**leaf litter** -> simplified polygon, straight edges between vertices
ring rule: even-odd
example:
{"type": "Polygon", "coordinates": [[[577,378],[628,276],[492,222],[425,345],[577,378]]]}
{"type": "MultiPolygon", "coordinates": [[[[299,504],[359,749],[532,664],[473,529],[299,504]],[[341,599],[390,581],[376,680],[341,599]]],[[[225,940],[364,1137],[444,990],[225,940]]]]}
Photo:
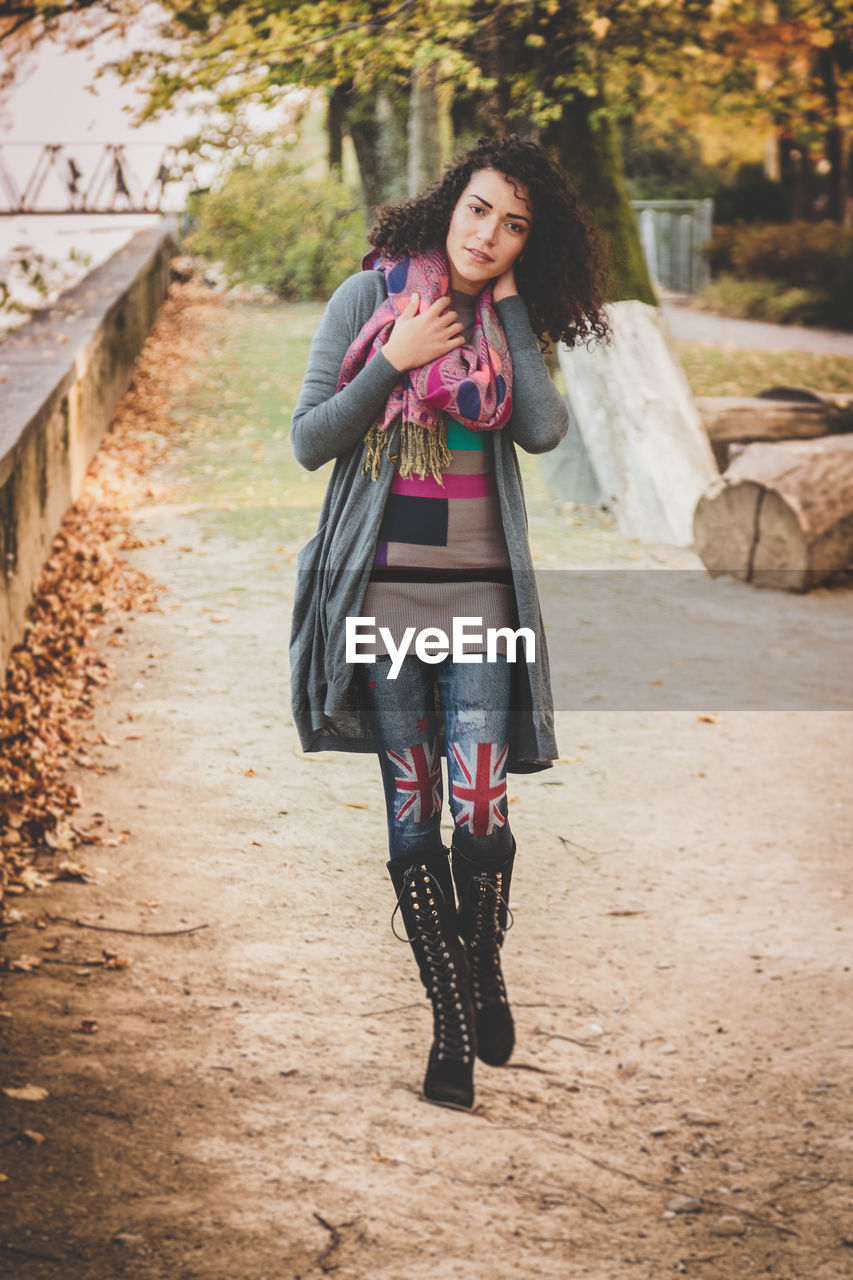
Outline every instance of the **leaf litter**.
{"type": "Polygon", "coordinates": [[[100,650],[103,643],[119,647],[124,628],[117,618],[135,611],[156,611],[163,587],[129,563],[125,553],[148,544],[130,529],[131,512],[143,499],[155,496],[149,472],[153,464],[165,458],[179,429],[173,418],[168,386],[177,361],[187,370],[198,344],[207,307],[220,304],[200,282],[174,282],[138,360],[130,386],[90,466],[79,498],[66,514],[52,544],[28,610],[23,638],[11,651],[0,691],[0,923],[11,924],[9,899],[59,879],[89,881],[85,866],[66,859],[55,865],[42,861],[89,844],[115,847],[127,839],[129,832],[111,833],[103,816],[84,829],[72,820],[85,801],[82,788],[68,776],[75,763],[100,774],[119,765],[91,758],[84,746],[117,746],[103,736],[85,737],[100,689],[114,677],[114,669],[100,650]]]}

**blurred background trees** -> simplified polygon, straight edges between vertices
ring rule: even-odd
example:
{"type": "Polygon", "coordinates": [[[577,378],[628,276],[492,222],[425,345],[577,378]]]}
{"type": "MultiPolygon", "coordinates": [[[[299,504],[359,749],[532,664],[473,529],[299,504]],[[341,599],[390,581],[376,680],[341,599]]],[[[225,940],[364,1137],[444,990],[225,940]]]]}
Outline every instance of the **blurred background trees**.
{"type": "MultiPolygon", "coordinates": [[[[262,165],[265,182],[295,183],[302,226],[323,225],[324,209],[333,209],[335,231],[344,229],[344,212],[360,199],[365,219],[383,202],[399,200],[437,177],[451,156],[483,132],[513,129],[550,147],[577,184],[611,242],[613,269],[609,298],[655,301],[630,199],[714,198],[716,223],[788,224],[799,256],[810,234],[799,225],[832,223],[841,230],[851,223],[851,83],[853,79],[853,0],[388,0],[230,0],[226,3],[161,0],[159,38],[136,49],[115,68],[146,89],[140,118],[156,118],[180,97],[194,95],[211,106],[198,146],[218,144],[240,161],[208,203],[225,200],[215,217],[234,228],[238,189],[250,210],[259,197],[247,170],[262,165]],[[308,168],[291,174],[279,137],[247,143],[246,108],[274,105],[298,85],[324,112],[325,164],[310,150],[308,168]],[[308,213],[308,186],[317,177],[316,200],[308,213]],[[345,187],[333,200],[328,182],[336,178],[345,187]],[[274,163],[251,153],[279,149],[274,163]]],[[[25,0],[5,4],[0,24],[0,50],[18,51],[52,31],[66,39],[87,40],[94,14],[107,23],[130,20],[144,7],[141,0],[25,0]]],[[[711,254],[717,271],[733,275],[756,266],[755,253],[723,252],[719,241],[711,254]]],[[[323,271],[305,268],[298,288],[325,290],[323,271]]],[[[846,231],[822,237],[846,261],[846,231]]],[[[241,225],[262,234],[275,220],[247,217],[241,225]]],[[[276,255],[259,248],[252,262],[273,264],[276,255]]],[[[343,257],[351,252],[344,234],[337,238],[343,257]]],[[[280,271],[272,287],[289,290],[280,271]]],[[[796,272],[790,287],[808,289],[796,272]]],[[[813,298],[803,314],[816,315],[813,298]]]]}

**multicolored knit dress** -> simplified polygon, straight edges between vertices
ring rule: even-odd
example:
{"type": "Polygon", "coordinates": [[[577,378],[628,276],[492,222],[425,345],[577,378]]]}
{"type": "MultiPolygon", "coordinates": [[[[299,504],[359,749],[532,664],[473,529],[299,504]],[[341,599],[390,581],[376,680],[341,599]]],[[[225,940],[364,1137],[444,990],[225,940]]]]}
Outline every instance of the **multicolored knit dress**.
{"type": "MultiPolygon", "coordinates": [[[[466,642],[465,653],[486,652],[486,629],[518,626],[512,577],[495,484],[493,432],[469,430],[456,419],[447,418],[447,445],[453,456],[452,465],[442,474],[443,486],[432,476],[403,478],[395,471],[381,521],[371,574],[361,611],[362,616],[375,618],[375,628],[387,627],[398,645],[407,626],[413,626],[416,633],[427,627],[438,628],[451,638],[454,617],[482,618],[482,643],[466,642]]],[[[471,343],[475,309],[473,296],[452,290],[452,305],[463,325],[465,341],[471,343]]],[[[377,633],[376,653],[389,652],[377,633]]],[[[506,652],[505,642],[499,637],[497,652],[506,652]]]]}

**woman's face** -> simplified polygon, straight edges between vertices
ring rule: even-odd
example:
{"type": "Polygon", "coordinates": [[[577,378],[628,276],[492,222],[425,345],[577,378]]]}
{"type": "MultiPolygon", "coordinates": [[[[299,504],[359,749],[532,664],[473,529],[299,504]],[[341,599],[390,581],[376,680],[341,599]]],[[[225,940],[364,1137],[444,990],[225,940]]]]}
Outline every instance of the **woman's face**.
{"type": "Polygon", "coordinates": [[[477,295],[489,281],[503,275],[515,262],[521,253],[529,236],[533,214],[529,193],[524,185],[493,169],[483,169],[474,173],[453,211],[446,241],[446,250],[450,268],[450,287],[463,292],[477,295]]]}

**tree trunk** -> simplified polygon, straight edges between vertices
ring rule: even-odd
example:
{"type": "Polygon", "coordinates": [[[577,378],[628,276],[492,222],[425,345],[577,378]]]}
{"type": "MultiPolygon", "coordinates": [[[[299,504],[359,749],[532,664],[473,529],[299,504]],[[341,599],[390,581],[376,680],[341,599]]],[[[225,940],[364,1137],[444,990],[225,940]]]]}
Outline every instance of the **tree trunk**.
{"type": "Polygon", "coordinates": [[[328,92],[326,127],[328,146],[328,164],[331,171],[341,174],[343,165],[343,141],[345,122],[345,94],[341,86],[336,86],[328,92]]]}
{"type": "Polygon", "coordinates": [[[541,142],[554,149],[562,166],[574,181],[582,198],[590,208],[598,225],[608,237],[611,275],[607,296],[607,301],[639,300],[653,306],[657,304],[642,246],[638,224],[625,184],[616,126],[612,121],[605,119],[593,125],[590,119],[591,112],[602,105],[600,101],[582,98],[564,104],[562,118],[544,131],[541,142]]]}
{"type": "Polygon", "coordinates": [[[846,176],[844,160],[844,135],[839,119],[839,102],[833,49],[821,48],[818,53],[817,69],[828,107],[826,113],[827,125],[825,136],[825,155],[830,167],[828,202],[826,213],[828,217],[839,223],[844,223],[846,208],[846,176]]]}
{"type": "Polygon", "coordinates": [[[436,77],[434,69],[417,72],[413,75],[408,121],[408,194],[413,197],[440,177],[442,166],[441,143],[441,114],[436,77]]]}
{"type": "Polygon", "coordinates": [[[354,90],[346,94],[346,121],[358,160],[366,222],[371,223],[379,206],[405,199],[407,194],[407,150],[406,125],[408,110],[408,97],[401,91],[392,96],[384,90],[369,89],[360,91],[354,90]]]}
{"type": "Polygon", "coordinates": [[[785,134],[780,138],[780,167],[781,181],[787,198],[791,220],[808,220],[813,218],[814,182],[813,167],[804,144],[800,147],[793,135],[785,134]]]}
{"type": "MultiPolygon", "coordinates": [[[[603,504],[614,512],[618,529],[628,537],[677,545],[691,545],[694,505],[718,473],[685,376],[671,346],[666,321],[659,310],[639,301],[623,301],[607,306],[614,342],[589,350],[582,344],[570,351],[560,347],[559,357],[565,380],[569,409],[601,492],[603,504]]],[[[575,439],[555,450],[571,451],[566,474],[583,475],[575,439]]],[[[565,499],[584,501],[582,496],[566,492],[565,499]]]]}
{"type": "Polygon", "coordinates": [[[729,574],[756,585],[801,592],[813,588],[832,573],[848,566],[853,558],[853,436],[832,436],[812,441],[791,441],[750,445],[698,501],[694,521],[694,539],[697,552],[712,575],[729,574]]]}
{"type": "Polygon", "coordinates": [[[844,161],[844,134],[839,124],[832,124],[827,131],[825,137],[826,158],[830,166],[827,216],[840,224],[844,223],[846,214],[847,189],[846,184],[846,169],[844,161]]]}

